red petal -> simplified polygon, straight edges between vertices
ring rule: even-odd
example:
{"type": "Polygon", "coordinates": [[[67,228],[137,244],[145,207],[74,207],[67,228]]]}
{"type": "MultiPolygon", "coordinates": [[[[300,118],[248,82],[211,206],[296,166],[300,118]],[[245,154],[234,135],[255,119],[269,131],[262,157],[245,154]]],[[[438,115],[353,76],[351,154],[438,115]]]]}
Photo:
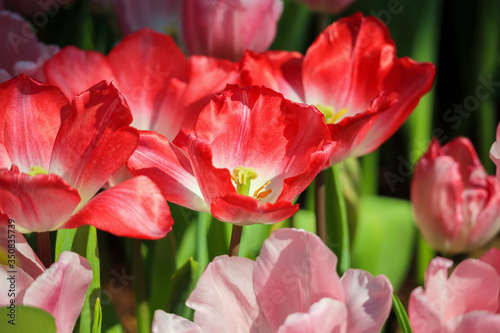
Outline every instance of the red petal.
{"type": "Polygon", "coordinates": [[[66,228],[75,228],[85,224],[92,225],[99,229],[107,231],[118,236],[148,239],[156,239],[163,238],[171,229],[173,222],[168,206],[159,189],[150,179],[144,176],[137,176],[102,192],[91,200],[70,219],[63,227],[66,228]]]}
{"type": "Polygon", "coordinates": [[[250,225],[258,223],[267,224],[279,222],[288,218],[298,211],[299,205],[294,205],[290,202],[283,201],[279,201],[275,203],[264,203],[259,206],[259,201],[251,197],[242,195],[235,193],[231,193],[223,196],[214,198],[211,205],[211,212],[214,217],[221,221],[228,222],[238,225],[250,225]]]}
{"type": "Polygon", "coordinates": [[[9,168],[14,164],[18,166],[22,172],[29,172],[31,167],[39,166],[47,170],[49,166],[54,142],[62,121],[69,109],[69,102],[56,87],[40,83],[23,74],[0,85],[0,98],[2,105],[0,112],[0,168],[9,168]]]}
{"type": "Polygon", "coordinates": [[[167,139],[155,132],[150,132],[140,131],[140,144],[128,161],[127,165],[135,174],[148,176],[159,186],[166,200],[189,208],[194,210],[208,212],[208,207],[203,198],[200,188],[194,175],[189,161],[182,151],[168,141],[167,139]]]}
{"type": "Polygon", "coordinates": [[[80,198],[77,191],[69,186],[62,178],[54,174],[30,176],[26,174],[20,173],[17,167],[13,166],[10,171],[6,169],[0,169],[0,212],[5,214],[16,221],[16,228],[22,232],[43,232],[58,229],[61,224],[69,218],[80,202],[80,198]]]}
{"type": "Polygon", "coordinates": [[[48,83],[58,86],[68,99],[72,100],[77,95],[103,80],[114,81],[114,77],[106,57],[98,52],[92,51],[83,51],[73,46],[69,46],[64,48],[50,60],[46,62],[44,70],[48,83]]]}
{"type": "Polygon", "coordinates": [[[126,103],[115,87],[104,82],[101,82],[75,98],[72,104],[71,113],[62,126],[55,143],[50,171],[60,175],[73,187],[79,191],[83,203],[87,202],[104,184],[112,174],[124,165],[137,146],[139,136],[136,130],[127,126],[133,119],[126,103]]]}

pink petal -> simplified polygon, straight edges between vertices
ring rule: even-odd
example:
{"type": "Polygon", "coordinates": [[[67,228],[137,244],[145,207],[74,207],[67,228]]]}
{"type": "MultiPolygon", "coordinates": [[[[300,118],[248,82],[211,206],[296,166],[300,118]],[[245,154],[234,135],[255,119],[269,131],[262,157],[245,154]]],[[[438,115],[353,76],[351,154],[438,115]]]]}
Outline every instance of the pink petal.
{"type": "Polygon", "coordinates": [[[154,314],[153,322],[152,327],[152,333],[164,333],[168,332],[185,333],[201,333],[203,332],[200,327],[196,324],[182,317],[160,310],[156,310],[154,314]]]}
{"type": "Polygon", "coordinates": [[[22,232],[30,232],[35,231],[40,232],[54,230],[59,228],[61,224],[69,218],[80,202],[80,198],[78,192],[72,188],[60,177],[54,174],[30,176],[26,174],[20,173],[16,166],[13,166],[10,171],[6,169],[0,169],[0,213],[4,213],[16,221],[16,228],[22,232]]]}
{"type": "Polygon", "coordinates": [[[90,87],[98,83],[103,80],[110,82],[116,82],[108,61],[104,55],[94,51],[83,51],[73,46],[69,46],[64,48],[50,60],[45,65],[44,70],[48,83],[58,86],[70,101],[71,99],[85,91],[90,87]]]}
{"type": "Polygon", "coordinates": [[[9,168],[14,164],[18,166],[23,173],[29,172],[31,167],[38,166],[48,170],[55,139],[62,121],[69,110],[69,102],[59,90],[55,87],[40,83],[23,74],[0,85],[0,99],[2,103],[2,108],[0,112],[0,168],[9,168]]]}
{"type": "Polygon", "coordinates": [[[374,277],[369,273],[365,271],[357,269],[348,269],[341,278],[341,282],[344,294],[344,299],[348,312],[348,318],[347,331],[360,333],[365,332],[379,332],[387,319],[391,309],[393,288],[386,276],[382,275],[374,277]]]}
{"type": "Polygon", "coordinates": [[[137,131],[128,126],[132,120],[132,116],[124,99],[115,87],[104,82],[101,82],[75,98],[72,104],[71,112],[62,125],[55,143],[50,171],[60,175],[73,187],[77,189],[82,199],[82,204],[88,201],[105,183],[114,172],[124,165],[137,146],[139,138],[137,131]]]}
{"type": "Polygon", "coordinates": [[[203,198],[200,188],[194,175],[189,161],[183,152],[169,142],[166,138],[155,132],[149,132],[141,131],[139,145],[127,163],[128,167],[137,175],[145,175],[152,179],[160,188],[166,200],[198,211],[209,212],[209,209],[203,198]]]}
{"type": "Polygon", "coordinates": [[[259,304],[271,327],[275,331],[283,324],[289,315],[298,312],[307,313],[311,305],[326,297],[340,301],[344,299],[341,284],[336,271],[337,258],[329,248],[315,235],[304,231],[293,229],[278,229],[264,242],[261,252],[257,259],[253,275],[253,283],[259,304]]]}
{"type": "Polygon", "coordinates": [[[150,179],[144,176],[137,176],[102,192],[96,196],[74,215],[71,218],[67,223],[62,226],[65,228],[75,228],[85,224],[92,225],[99,229],[107,231],[118,236],[148,239],[156,239],[163,238],[171,229],[173,222],[168,206],[159,189],[150,179]]]}
{"type": "Polygon", "coordinates": [[[417,287],[411,294],[409,304],[408,312],[410,324],[414,333],[442,333],[442,323],[440,311],[436,306],[432,299],[427,298],[422,287],[417,287]]]}
{"type": "Polygon", "coordinates": [[[288,316],[283,325],[279,327],[277,333],[301,333],[305,332],[312,333],[321,333],[325,332],[336,333],[342,333],[346,332],[347,322],[347,310],[344,304],[341,302],[327,298],[324,298],[311,306],[308,313],[295,313],[288,316]]]}
{"type": "Polygon", "coordinates": [[[438,142],[432,142],[429,150],[416,165],[412,181],[411,198],[414,207],[413,210],[416,223],[425,240],[434,248],[444,251],[449,251],[455,238],[459,233],[463,222],[462,209],[462,194],[464,189],[459,170],[459,166],[451,157],[445,156],[432,157],[433,145],[438,145],[438,142]]]}
{"type": "Polygon", "coordinates": [[[5,249],[7,252],[15,243],[15,265],[23,270],[23,271],[34,279],[45,271],[45,267],[36,255],[31,247],[27,242],[22,233],[15,229],[16,223],[12,224],[10,223],[7,225],[0,225],[0,248],[5,249]],[[9,238],[11,241],[11,247],[9,247],[9,238]]]}
{"type": "Polygon", "coordinates": [[[5,265],[0,265],[0,277],[1,281],[0,286],[0,306],[6,306],[11,304],[13,299],[16,305],[21,305],[22,301],[27,289],[33,282],[35,278],[19,267],[15,267],[15,269],[12,269],[5,265]]]}
{"type": "Polygon", "coordinates": [[[470,313],[454,318],[447,323],[445,332],[454,333],[469,333],[473,332],[490,333],[495,333],[499,332],[500,322],[500,315],[481,311],[475,311],[477,312],[470,313]]]}
{"type": "Polygon", "coordinates": [[[256,331],[261,332],[268,332],[269,328],[265,319],[260,314],[252,283],[252,274],[254,266],[254,262],[248,258],[222,256],[216,258],[207,267],[185,305],[195,310],[194,321],[206,332],[230,333],[235,331],[244,332],[256,331]]]}
{"type": "Polygon", "coordinates": [[[58,261],[50,266],[42,275],[40,275],[28,289],[24,297],[23,304],[38,307],[52,314],[55,318],[58,331],[62,333],[68,332],[72,332],[74,325],[80,314],[85,299],[86,293],[92,279],[92,271],[87,260],[72,252],[62,252],[58,261]]]}

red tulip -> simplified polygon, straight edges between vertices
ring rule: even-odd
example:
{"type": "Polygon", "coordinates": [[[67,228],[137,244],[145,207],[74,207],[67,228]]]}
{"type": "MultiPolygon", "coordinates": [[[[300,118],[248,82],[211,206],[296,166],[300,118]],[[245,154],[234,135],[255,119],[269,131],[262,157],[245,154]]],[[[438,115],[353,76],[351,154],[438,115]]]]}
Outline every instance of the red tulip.
{"type": "Polygon", "coordinates": [[[197,116],[214,95],[222,91],[228,82],[237,80],[237,64],[212,58],[196,56],[187,59],[171,37],[147,29],[143,29],[126,37],[106,56],[94,51],[83,51],[73,47],[66,47],[45,65],[45,71],[48,83],[58,86],[69,99],[92,85],[104,80],[113,82],[125,98],[133,114],[132,126],[142,130],[157,131],[172,141],[182,128],[193,129],[197,116]]]}
{"type": "Polygon", "coordinates": [[[38,42],[38,39],[32,30],[28,22],[24,21],[20,15],[7,11],[0,11],[0,47],[2,54],[0,58],[0,83],[8,80],[22,73],[25,73],[39,80],[44,81],[45,77],[43,71],[43,66],[46,61],[59,51],[59,47],[54,45],[46,45],[38,42]]]}
{"type": "Polygon", "coordinates": [[[500,229],[500,189],[495,177],[487,175],[470,141],[465,138],[457,138],[442,148],[436,140],[432,141],[428,150],[417,163],[412,181],[411,196],[416,224],[426,241],[434,248],[447,253],[457,253],[471,250],[484,244],[493,238],[500,229]]]}
{"type": "Polygon", "coordinates": [[[375,17],[364,17],[359,13],[350,17],[342,19],[326,28],[309,48],[304,58],[296,52],[273,51],[260,55],[248,52],[242,61],[243,70],[242,81],[246,84],[264,85],[281,92],[288,98],[317,106],[325,115],[332,138],[339,143],[330,158],[330,164],[334,164],[348,157],[360,156],[375,150],[395,132],[413,111],[421,97],[431,88],[435,73],[435,66],[429,63],[419,63],[407,58],[397,58],[394,42],[390,38],[388,29],[375,17]]]}
{"type": "Polygon", "coordinates": [[[239,225],[277,222],[287,218],[297,211],[298,207],[291,202],[300,192],[304,190],[326,163],[333,146],[322,115],[314,108],[284,100],[282,95],[269,89],[254,86],[242,89],[237,86],[228,86],[224,93],[215,97],[200,114],[194,131],[182,131],[172,143],[157,133],[141,133],[139,147],[126,164],[137,174],[147,175],[159,185],[168,201],[199,211],[210,211],[217,219],[239,225]],[[241,187],[246,187],[247,195],[236,189],[241,187]]]}
{"type": "MultiPolygon", "coordinates": [[[[0,305],[4,308],[11,304],[11,300],[15,300],[15,305],[20,305],[36,307],[49,312],[55,319],[58,333],[71,333],[79,316],[85,300],[86,294],[92,280],[92,270],[87,260],[74,252],[64,252],[60,254],[58,261],[52,264],[49,268],[45,268],[24,238],[21,233],[15,233],[15,258],[11,259],[17,265],[13,268],[5,265],[0,265],[0,305]],[[9,295],[8,289],[13,289],[15,295],[9,295]],[[9,286],[14,280],[15,288],[9,286]]],[[[6,226],[0,226],[0,248],[7,249],[13,238],[8,239],[8,235],[14,235],[8,231],[6,226]]]]}
{"type": "Polygon", "coordinates": [[[453,261],[438,257],[431,260],[425,276],[425,288],[419,287],[412,292],[409,304],[409,319],[414,333],[426,332],[458,333],[479,332],[497,332],[500,325],[500,315],[496,313],[498,309],[498,297],[500,289],[500,276],[491,265],[478,260],[468,259],[460,263],[448,278],[448,270],[452,267],[453,261]]]}
{"type": "Polygon", "coordinates": [[[173,224],[168,207],[156,185],[145,176],[135,177],[121,184],[94,196],[117,169],[122,166],[137,147],[139,136],[136,130],[128,126],[132,120],[129,108],[114,86],[101,82],[74,98],[71,104],[58,88],[37,82],[25,75],[21,75],[0,85],[0,100],[2,104],[0,111],[0,190],[0,216],[4,214],[16,221],[16,228],[22,232],[41,232],[89,224],[120,236],[155,239],[165,236],[173,224]]]}
{"type": "Polygon", "coordinates": [[[198,54],[238,61],[247,49],[259,52],[267,50],[275,38],[277,27],[277,23],[283,11],[283,0],[184,0],[182,21],[184,42],[190,54],[198,54]]]}

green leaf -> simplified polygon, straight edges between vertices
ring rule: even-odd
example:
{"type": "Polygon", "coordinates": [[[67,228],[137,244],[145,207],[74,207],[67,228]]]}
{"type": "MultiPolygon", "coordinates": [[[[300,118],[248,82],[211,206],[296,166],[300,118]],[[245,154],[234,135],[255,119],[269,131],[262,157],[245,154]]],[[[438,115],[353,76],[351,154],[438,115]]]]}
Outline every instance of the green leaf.
{"type": "Polygon", "coordinates": [[[92,331],[90,332],[95,333],[99,333],[101,332],[102,318],[102,311],[100,303],[100,297],[96,298],[96,302],[94,308],[94,317],[92,331]]]}
{"type": "Polygon", "coordinates": [[[190,258],[180,269],[176,271],[172,277],[171,286],[171,290],[167,312],[176,314],[185,318],[192,319],[193,315],[193,310],[186,307],[185,303],[195,286],[201,274],[201,267],[199,263],[190,258]]]}
{"type": "Polygon", "coordinates": [[[406,311],[404,307],[399,299],[396,294],[393,294],[393,310],[395,314],[398,321],[401,332],[406,333],[412,333],[412,331],[406,311]]]}
{"type": "Polygon", "coordinates": [[[375,275],[382,274],[386,275],[392,283],[394,290],[398,290],[407,275],[414,249],[415,229],[412,219],[411,206],[409,201],[393,198],[370,196],[361,197],[360,210],[357,230],[354,238],[352,252],[352,263],[353,267],[365,270],[375,275]]]}
{"type": "Polygon", "coordinates": [[[49,313],[41,309],[27,306],[15,305],[14,310],[5,306],[0,309],[0,332],[24,333],[26,332],[49,333],[56,333],[56,325],[54,317],[49,313]]]}
{"type": "Polygon", "coordinates": [[[254,260],[260,252],[264,240],[268,238],[271,232],[272,225],[255,224],[253,225],[244,226],[242,233],[241,243],[240,245],[239,256],[249,258],[254,260]]]}
{"type": "Polygon", "coordinates": [[[316,233],[316,224],[315,215],[314,211],[312,211],[304,209],[299,209],[299,211],[292,216],[291,219],[293,219],[293,227],[299,229],[303,229],[312,233],[316,233]]]}
{"type": "Polygon", "coordinates": [[[93,279],[87,292],[85,301],[82,310],[79,321],[75,327],[74,332],[87,333],[91,332],[93,326],[94,310],[97,298],[100,297],[100,264],[97,240],[97,235],[95,227],[89,226],[83,226],[76,229],[61,229],[57,231],[56,248],[56,262],[61,253],[65,251],[71,251],[79,254],[87,259],[92,269],[93,275],[93,279]]]}
{"type": "Polygon", "coordinates": [[[176,266],[175,258],[176,254],[176,247],[174,233],[169,233],[165,238],[155,241],[154,255],[152,263],[150,286],[149,290],[150,294],[150,310],[152,317],[156,309],[165,309],[167,305],[171,285],[169,282],[172,275],[174,274],[176,266]]]}

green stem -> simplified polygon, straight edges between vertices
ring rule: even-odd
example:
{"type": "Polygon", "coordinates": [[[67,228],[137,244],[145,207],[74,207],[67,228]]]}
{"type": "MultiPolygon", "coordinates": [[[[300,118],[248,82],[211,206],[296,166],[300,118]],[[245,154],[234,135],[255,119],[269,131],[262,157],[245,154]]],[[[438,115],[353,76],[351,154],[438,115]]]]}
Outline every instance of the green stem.
{"type": "Polygon", "coordinates": [[[211,215],[205,213],[199,212],[197,217],[196,226],[196,245],[195,249],[196,253],[196,260],[200,265],[204,269],[207,265],[209,261],[208,251],[207,238],[208,223],[210,223],[211,215]]]}
{"type": "Polygon", "coordinates": [[[326,189],[325,191],[325,170],[322,170],[316,177],[314,182],[315,196],[315,205],[316,227],[316,232],[322,241],[326,244],[327,240],[326,221],[325,200],[326,189]]]}
{"type": "Polygon", "coordinates": [[[46,268],[48,268],[52,263],[51,247],[50,238],[50,233],[48,232],[37,232],[36,235],[37,242],[38,256],[41,261],[46,268]]]}
{"type": "Polygon", "coordinates": [[[378,188],[378,173],[379,153],[378,149],[362,157],[361,161],[362,163],[362,188],[361,190],[363,195],[376,195],[378,188]]]}
{"type": "Polygon", "coordinates": [[[337,269],[340,275],[350,267],[350,246],[349,229],[346,205],[341,186],[340,177],[340,170],[339,165],[334,165],[327,174],[326,181],[326,197],[330,201],[326,208],[327,220],[328,239],[328,243],[334,244],[332,249],[337,256],[338,260],[338,265],[337,269]]]}
{"type": "Polygon", "coordinates": [[[423,240],[422,236],[419,235],[417,242],[417,250],[416,265],[417,265],[416,269],[417,277],[416,277],[418,285],[423,285],[424,281],[425,273],[430,262],[435,256],[435,251],[423,240]]]}
{"type": "Polygon", "coordinates": [[[233,225],[232,230],[230,243],[229,250],[229,256],[238,256],[239,252],[240,245],[243,226],[233,225]]]}
{"type": "Polygon", "coordinates": [[[149,311],[146,294],[143,259],[141,251],[141,240],[133,239],[132,242],[132,253],[133,269],[133,273],[135,277],[134,282],[135,301],[136,313],[137,321],[138,333],[149,333],[151,328],[150,312],[149,311]]]}

